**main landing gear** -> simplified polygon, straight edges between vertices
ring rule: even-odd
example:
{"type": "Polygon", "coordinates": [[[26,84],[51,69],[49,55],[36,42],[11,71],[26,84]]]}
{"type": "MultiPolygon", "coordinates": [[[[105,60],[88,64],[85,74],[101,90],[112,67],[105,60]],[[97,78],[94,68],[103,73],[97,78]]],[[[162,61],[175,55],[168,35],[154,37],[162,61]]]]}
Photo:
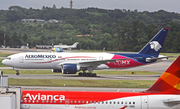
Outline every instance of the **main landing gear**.
{"type": "Polygon", "coordinates": [[[98,75],[95,73],[90,73],[92,72],[87,73],[85,72],[81,72],[77,75],[87,77],[96,77],[98,75]]]}
{"type": "Polygon", "coordinates": [[[16,75],[19,76],[20,75],[19,70],[16,70],[16,75]]]}

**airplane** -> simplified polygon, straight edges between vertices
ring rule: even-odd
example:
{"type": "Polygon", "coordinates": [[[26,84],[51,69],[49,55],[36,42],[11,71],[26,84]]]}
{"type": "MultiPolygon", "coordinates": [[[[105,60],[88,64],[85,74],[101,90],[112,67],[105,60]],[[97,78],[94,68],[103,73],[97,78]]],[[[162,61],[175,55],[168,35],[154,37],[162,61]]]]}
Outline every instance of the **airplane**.
{"type": "Polygon", "coordinates": [[[180,105],[180,55],[171,65],[160,77],[150,88],[144,91],[140,92],[111,92],[89,91],[55,91],[49,90],[51,91],[45,90],[22,90],[21,104],[21,108],[24,109],[28,108],[29,109],[36,109],[34,108],[42,109],[40,108],[47,109],[51,108],[56,109],[179,109],[180,105]]]}
{"type": "Polygon", "coordinates": [[[163,45],[165,39],[169,30],[169,28],[162,28],[138,53],[67,53],[61,52],[63,53],[51,52],[28,52],[20,53],[8,56],[7,58],[2,61],[3,64],[12,67],[17,71],[16,75],[19,75],[19,68],[26,69],[54,69],[51,71],[56,72],[60,72],[64,74],[75,74],[79,71],[83,71],[79,73],[79,76],[90,76],[97,77],[96,73],[92,73],[94,69],[95,70],[106,69],[113,68],[111,69],[124,68],[134,67],[138,66],[145,65],[156,62],[158,60],[164,58],[168,58],[166,57],[158,57],[159,54],[163,45]],[[88,72],[90,73],[86,73],[86,70],[90,71],[88,72]]]}
{"type": "Polygon", "coordinates": [[[52,51],[59,52],[63,52],[64,50],[62,49],[66,49],[71,50],[72,48],[76,48],[76,46],[80,43],[76,42],[72,45],[54,45],[52,41],[52,51]]]}
{"type": "Polygon", "coordinates": [[[76,46],[80,43],[76,42],[72,45],[54,45],[55,48],[59,48],[66,49],[76,48],[76,46]]]}

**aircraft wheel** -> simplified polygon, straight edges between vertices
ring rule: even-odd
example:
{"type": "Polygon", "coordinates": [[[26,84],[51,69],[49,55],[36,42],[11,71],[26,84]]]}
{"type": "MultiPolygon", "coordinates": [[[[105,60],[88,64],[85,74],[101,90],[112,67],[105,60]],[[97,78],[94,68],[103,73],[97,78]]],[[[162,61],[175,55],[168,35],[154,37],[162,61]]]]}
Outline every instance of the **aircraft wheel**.
{"type": "Polygon", "coordinates": [[[87,76],[87,74],[86,73],[82,73],[83,76],[87,76]]]}
{"type": "Polygon", "coordinates": [[[91,73],[89,73],[89,76],[92,77],[94,75],[91,73]]]}
{"type": "Polygon", "coordinates": [[[17,76],[21,74],[18,72],[20,71],[16,70],[17,73],[16,74],[17,76]]]}
{"type": "Polygon", "coordinates": [[[83,73],[80,73],[77,75],[82,76],[83,76],[83,73]]]}
{"type": "Polygon", "coordinates": [[[86,73],[86,76],[89,77],[90,77],[90,73],[86,73]]]}
{"type": "Polygon", "coordinates": [[[98,75],[95,73],[93,73],[92,76],[95,77],[98,75]]]}
{"type": "Polygon", "coordinates": [[[18,76],[21,74],[18,72],[15,74],[18,76]]]}

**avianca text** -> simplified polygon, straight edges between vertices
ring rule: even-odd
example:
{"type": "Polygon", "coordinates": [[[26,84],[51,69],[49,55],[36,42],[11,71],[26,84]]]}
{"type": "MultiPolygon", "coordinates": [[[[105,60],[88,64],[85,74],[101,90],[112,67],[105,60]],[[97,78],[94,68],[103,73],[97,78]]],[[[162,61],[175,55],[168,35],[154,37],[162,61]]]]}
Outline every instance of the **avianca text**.
{"type": "Polygon", "coordinates": [[[31,100],[57,100],[55,101],[61,100],[65,100],[65,96],[63,95],[42,95],[39,93],[36,95],[32,95],[28,93],[27,93],[25,97],[24,98],[25,101],[27,97],[28,98],[31,100]]]}

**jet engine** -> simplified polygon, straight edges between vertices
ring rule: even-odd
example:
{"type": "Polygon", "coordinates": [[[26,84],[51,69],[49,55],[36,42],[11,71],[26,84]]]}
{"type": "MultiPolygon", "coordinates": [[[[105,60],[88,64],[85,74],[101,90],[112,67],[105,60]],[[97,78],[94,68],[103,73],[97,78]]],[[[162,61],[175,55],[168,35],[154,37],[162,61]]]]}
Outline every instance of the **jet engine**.
{"type": "Polygon", "coordinates": [[[61,69],[63,74],[76,74],[76,72],[80,71],[80,66],[76,64],[66,63],[61,65],[61,69]]]}

